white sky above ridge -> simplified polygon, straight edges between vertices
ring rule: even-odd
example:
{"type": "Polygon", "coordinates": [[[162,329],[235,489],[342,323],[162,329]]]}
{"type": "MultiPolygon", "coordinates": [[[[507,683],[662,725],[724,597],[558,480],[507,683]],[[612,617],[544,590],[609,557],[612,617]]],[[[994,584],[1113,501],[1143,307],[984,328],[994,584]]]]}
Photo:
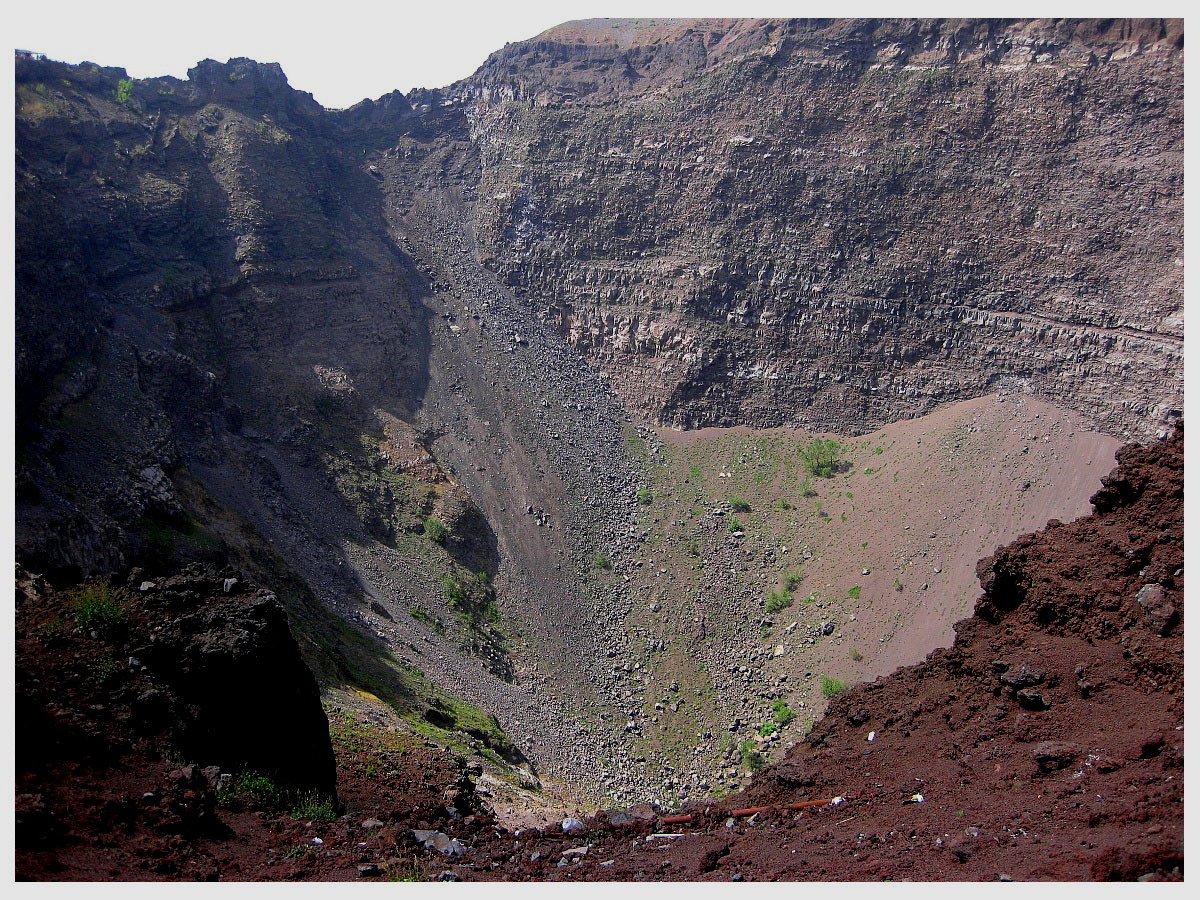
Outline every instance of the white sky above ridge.
{"type": "MultiPolygon", "coordinates": [[[[470,0],[443,4],[349,0],[333,3],[284,3],[259,0],[207,0],[187,6],[140,0],[61,0],[41,10],[28,3],[5,15],[14,48],[33,50],[58,60],[124,67],[135,78],[171,75],[181,78],[201,59],[246,56],[262,62],[279,62],[293,87],[311,93],[326,107],[340,108],[396,90],[445,86],[472,73],[493,52],[509,42],[525,40],[563,21],[594,17],[659,16],[774,16],[849,15],[1039,15],[1038,3],[916,3],[846,2],[832,9],[826,2],[713,2],[709,0],[637,2],[570,0],[487,4],[470,0]]],[[[1120,15],[1118,3],[1057,3],[1052,10],[1059,15],[1120,15]]]]}

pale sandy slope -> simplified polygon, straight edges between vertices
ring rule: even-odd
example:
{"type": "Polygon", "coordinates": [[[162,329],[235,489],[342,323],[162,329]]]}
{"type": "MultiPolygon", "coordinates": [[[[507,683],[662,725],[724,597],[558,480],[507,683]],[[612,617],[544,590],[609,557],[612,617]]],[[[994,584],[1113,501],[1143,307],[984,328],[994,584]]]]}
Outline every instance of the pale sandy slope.
{"type": "MultiPolygon", "coordinates": [[[[709,640],[692,644],[688,655],[714,656],[705,660],[710,671],[758,646],[759,658],[751,684],[716,684],[717,708],[739,707],[756,721],[759,713],[745,706],[745,690],[780,684],[779,676],[787,676],[784,695],[800,715],[774,746],[793,740],[824,704],[819,688],[819,674],[853,682],[875,679],[953,642],[952,624],[970,613],[979,594],[976,561],[1017,536],[1042,527],[1053,517],[1067,522],[1090,511],[1089,498],[1113,465],[1117,439],[1088,430],[1080,416],[1026,396],[992,395],[944,407],[927,417],[892,424],[872,434],[843,440],[851,469],[830,479],[811,479],[817,495],[805,498],[795,450],[811,437],[795,430],[706,429],[690,432],[660,430],[658,496],[646,517],[665,538],[650,553],[637,581],[658,592],[669,609],[673,597],[689,596],[708,623],[709,640]],[[803,573],[793,606],[774,614],[771,628],[748,627],[763,612],[758,597],[781,584],[789,571],[803,573]],[[703,527],[703,515],[732,497],[744,498],[754,510],[741,516],[745,537],[735,540],[724,527],[703,527]],[[699,560],[676,550],[690,539],[703,547],[699,560]],[[826,620],[837,624],[832,636],[814,637],[814,629],[826,620]],[[815,592],[817,603],[802,602],[815,592]]],[[[762,694],[753,699],[766,709],[762,694]]]]}

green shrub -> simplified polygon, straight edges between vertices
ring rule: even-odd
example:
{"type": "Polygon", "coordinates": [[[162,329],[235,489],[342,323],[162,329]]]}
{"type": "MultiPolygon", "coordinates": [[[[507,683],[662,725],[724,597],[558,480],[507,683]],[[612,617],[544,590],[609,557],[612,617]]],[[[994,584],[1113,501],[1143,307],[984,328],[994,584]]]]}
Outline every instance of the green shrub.
{"type": "Polygon", "coordinates": [[[739,746],[739,751],[741,758],[742,764],[752,771],[756,771],[762,768],[764,761],[760,753],[756,750],[753,742],[749,740],[745,740],[739,746]]]}
{"type": "Polygon", "coordinates": [[[603,552],[597,552],[593,558],[593,564],[596,569],[604,571],[611,570],[613,567],[611,562],[603,552]]]}
{"type": "Polygon", "coordinates": [[[434,517],[427,517],[423,523],[426,536],[432,541],[439,544],[444,543],[447,535],[447,530],[444,524],[434,517]]]}
{"type": "Polygon", "coordinates": [[[120,79],[118,81],[115,93],[115,98],[117,102],[124,103],[128,101],[133,85],[133,79],[120,79]]]}
{"type": "Polygon", "coordinates": [[[787,725],[794,720],[795,715],[786,702],[778,698],[773,704],[773,715],[774,721],[778,726],[782,727],[787,725]]]}
{"type": "Polygon", "coordinates": [[[778,498],[772,505],[773,508],[783,511],[787,511],[793,508],[789,501],[784,498],[778,498]]]}
{"type": "Polygon", "coordinates": [[[778,726],[774,720],[765,720],[759,730],[760,736],[767,737],[779,730],[778,726]]]}
{"type": "Polygon", "coordinates": [[[251,772],[244,772],[237,775],[228,792],[232,795],[231,799],[275,809],[285,806],[290,798],[289,792],[277,785],[267,776],[251,772]]]}
{"type": "Polygon", "coordinates": [[[329,798],[317,792],[307,792],[298,796],[295,804],[290,813],[293,818],[305,820],[331,822],[337,818],[337,814],[329,798]]]}
{"type": "Polygon", "coordinates": [[[840,461],[839,457],[842,451],[842,445],[837,441],[830,439],[815,438],[798,451],[808,473],[815,477],[829,478],[833,475],[840,461]]]}
{"type": "Polygon", "coordinates": [[[779,590],[770,593],[766,599],[765,610],[768,613],[776,613],[791,606],[794,600],[789,593],[779,590]]]}
{"type": "Polygon", "coordinates": [[[802,479],[799,485],[801,496],[805,498],[815,497],[817,493],[812,486],[808,476],[802,479]]]}
{"type": "Polygon", "coordinates": [[[650,505],[653,501],[653,496],[651,492],[648,488],[640,488],[637,492],[637,502],[643,505],[650,505]]]}
{"type": "Polygon", "coordinates": [[[67,599],[76,625],[80,630],[87,632],[96,632],[98,636],[105,638],[114,636],[125,627],[126,617],[122,594],[118,591],[103,585],[94,585],[81,588],[71,594],[67,599]]]}
{"type": "Polygon", "coordinates": [[[727,525],[729,532],[735,532],[742,531],[742,526],[739,520],[735,517],[731,517],[728,521],[727,525]]]}
{"type": "Polygon", "coordinates": [[[861,595],[861,586],[856,585],[850,588],[847,593],[850,599],[860,599],[861,595]]]}
{"type": "Polygon", "coordinates": [[[731,495],[727,499],[728,504],[734,512],[743,513],[748,513],[752,510],[750,504],[740,497],[731,495]]]}
{"type": "Polygon", "coordinates": [[[784,589],[789,592],[795,591],[800,585],[803,579],[802,574],[798,571],[794,571],[787,574],[784,580],[784,589]]]}
{"type": "Polygon", "coordinates": [[[495,622],[499,620],[499,612],[495,604],[495,592],[486,573],[479,572],[465,577],[447,577],[443,579],[443,588],[450,607],[476,625],[482,622],[495,622]]]}
{"type": "Polygon", "coordinates": [[[846,683],[822,674],[820,683],[823,697],[830,699],[846,689],[846,683]]]}

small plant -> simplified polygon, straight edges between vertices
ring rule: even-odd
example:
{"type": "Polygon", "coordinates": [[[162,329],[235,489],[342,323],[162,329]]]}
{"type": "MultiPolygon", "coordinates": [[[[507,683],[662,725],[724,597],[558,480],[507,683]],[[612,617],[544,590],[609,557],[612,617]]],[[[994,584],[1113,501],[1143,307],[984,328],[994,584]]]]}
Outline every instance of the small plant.
{"type": "Polygon", "coordinates": [[[822,674],[820,684],[822,696],[827,699],[832,698],[846,689],[846,683],[822,674]]]}
{"type": "Polygon", "coordinates": [[[737,532],[742,531],[742,526],[739,520],[735,517],[731,517],[728,521],[727,525],[729,532],[737,532]]]}
{"type": "Polygon", "coordinates": [[[126,625],[126,615],[123,605],[123,598],[120,592],[102,584],[80,588],[67,599],[76,625],[83,632],[95,632],[100,638],[109,638],[120,632],[126,625]]]}
{"type": "Polygon", "coordinates": [[[833,476],[839,464],[842,447],[840,443],[831,439],[815,438],[798,451],[808,473],[815,477],[829,478],[833,476]]]}
{"type": "Polygon", "coordinates": [[[854,494],[852,492],[848,491],[846,492],[845,493],[845,497],[849,499],[853,499],[854,498],[854,494]]]}
{"type": "Polygon", "coordinates": [[[286,805],[289,799],[289,793],[267,776],[251,772],[244,772],[237,775],[229,788],[222,792],[222,801],[256,805],[277,810],[286,805]]]}
{"type": "Polygon", "coordinates": [[[853,661],[857,662],[861,662],[863,660],[863,656],[861,652],[855,648],[850,651],[850,657],[853,661]]]}
{"type": "Polygon", "coordinates": [[[120,79],[118,81],[115,93],[115,98],[118,103],[126,103],[130,96],[133,85],[133,79],[120,79]]]}
{"type": "Polygon", "coordinates": [[[284,854],[284,859],[296,859],[316,850],[316,845],[310,844],[298,844],[288,849],[284,854]]]}
{"type": "Polygon", "coordinates": [[[844,523],[847,521],[847,516],[845,512],[844,512],[840,514],[840,521],[844,523]]]}
{"type": "Polygon", "coordinates": [[[804,578],[799,571],[794,571],[787,574],[784,580],[784,589],[789,592],[795,591],[799,586],[804,578]]]}
{"type": "Polygon", "coordinates": [[[649,505],[653,503],[653,495],[648,488],[643,487],[638,490],[636,495],[638,504],[649,505]]]}
{"type": "Polygon", "coordinates": [[[789,607],[793,604],[793,599],[790,594],[781,590],[772,592],[768,595],[764,608],[767,613],[772,614],[783,610],[789,607]]]}
{"type": "Polygon", "coordinates": [[[435,543],[443,544],[447,535],[447,530],[444,524],[432,516],[425,518],[423,525],[426,536],[435,543]]]}
{"type": "Polygon", "coordinates": [[[739,513],[748,513],[752,510],[750,504],[740,497],[731,494],[727,499],[728,504],[732,511],[739,513]]]}
{"type": "Polygon", "coordinates": [[[329,797],[314,791],[305,793],[300,795],[290,813],[293,818],[302,820],[332,822],[338,817],[329,797]]]}
{"type": "Polygon", "coordinates": [[[857,585],[850,588],[847,593],[849,598],[854,600],[860,599],[861,595],[861,586],[857,585]]]}
{"type": "Polygon", "coordinates": [[[793,508],[789,501],[784,498],[780,498],[772,503],[772,507],[782,511],[788,511],[793,508]]]}
{"type": "Polygon", "coordinates": [[[893,586],[895,591],[899,592],[903,592],[903,586],[899,579],[895,578],[893,586]]]}
{"type": "Polygon", "coordinates": [[[784,700],[778,699],[773,704],[773,717],[774,721],[778,726],[782,727],[787,725],[794,720],[795,714],[784,700]]]}
{"type": "Polygon", "coordinates": [[[808,477],[804,477],[800,483],[799,488],[802,497],[809,498],[817,495],[816,491],[812,486],[808,477]]]}
{"type": "Polygon", "coordinates": [[[880,455],[884,452],[884,448],[881,446],[873,448],[872,453],[876,455],[880,455]]]}
{"type": "Polygon", "coordinates": [[[688,470],[688,475],[689,479],[702,480],[704,479],[704,475],[701,469],[696,464],[690,464],[688,470]]]}
{"type": "Polygon", "coordinates": [[[768,737],[778,731],[778,726],[775,721],[771,720],[764,721],[759,730],[759,734],[763,737],[768,737]]]}
{"type": "Polygon", "coordinates": [[[761,755],[754,747],[753,741],[745,740],[739,746],[739,752],[742,764],[744,766],[752,771],[756,771],[762,768],[764,761],[761,755]]]}
{"type": "Polygon", "coordinates": [[[608,571],[612,569],[613,567],[611,562],[603,552],[597,552],[593,558],[593,565],[597,570],[608,571]]]}
{"type": "Polygon", "coordinates": [[[451,608],[465,617],[473,624],[484,622],[495,622],[499,620],[499,612],[495,604],[495,592],[486,573],[482,571],[464,578],[447,576],[443,581],[443,590],[451,608]]]}

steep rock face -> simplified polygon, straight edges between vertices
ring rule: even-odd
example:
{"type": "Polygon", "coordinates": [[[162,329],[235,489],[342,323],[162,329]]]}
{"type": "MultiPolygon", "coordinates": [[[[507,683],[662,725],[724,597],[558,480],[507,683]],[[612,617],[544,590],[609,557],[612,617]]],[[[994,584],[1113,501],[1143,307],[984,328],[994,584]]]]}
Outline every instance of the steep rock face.
{"type": "Polygon", "coordinates": [[[1113,433],[1155,434],[1180,406],[1182,317],[1182,24],[1177,22],[594,20],[569,24],[499,52],[450,95],[467,106],[482,165],[477,210],[479,252],[548,322],[607,372],[626,403],[653,419],[677,426],[796,423],[857,433],[992,389],[1029,390],[1084,411],[1113,433]]]}

